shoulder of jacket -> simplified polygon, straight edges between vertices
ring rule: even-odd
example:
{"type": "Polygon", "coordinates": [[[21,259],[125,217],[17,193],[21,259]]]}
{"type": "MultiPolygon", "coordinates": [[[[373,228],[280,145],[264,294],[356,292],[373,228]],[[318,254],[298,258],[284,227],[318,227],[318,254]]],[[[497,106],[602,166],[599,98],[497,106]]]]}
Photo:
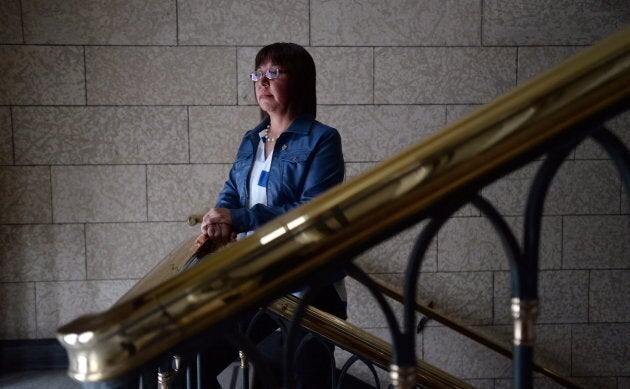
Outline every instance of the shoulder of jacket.
{"type": "Polygon", "coordinates": [[[322,123],[316,120],[314,120],[311,128],[312,133],[318,136],[324,136],[328,135],[339,134],[338,133],[337,129],[322,123]]]}

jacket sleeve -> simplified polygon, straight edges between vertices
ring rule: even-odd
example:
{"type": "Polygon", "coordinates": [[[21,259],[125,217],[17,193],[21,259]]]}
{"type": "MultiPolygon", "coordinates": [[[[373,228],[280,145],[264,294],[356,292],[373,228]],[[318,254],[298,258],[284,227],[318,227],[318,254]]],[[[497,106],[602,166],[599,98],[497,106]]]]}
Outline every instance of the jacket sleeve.
{"type": "Polygon", "coordinates": [[[223,187],[219,195],[215,204],[216,208],[222,208],[233,209],[241,207],[238,191],[236,183],[238,178],[236,176],[236,170],[233,165],[230,170],[228,178],[223,187]]]}
{"type": "Polygon", "coordinates": [[[221,208],[234,209],[240,208],[244,206],[241,202],[241,197],[239,193],[239,186],[247,185],[247,177],[252,160],[253,157],[251,152],[247,151],[248,142],[247,133],[243,138],[236,155],[235,160],[229,172],[228,178],[219,194],[215,203],[215,207],[221,208]]]}
{"type": "Polygon", "coordinates": [[[345,169],[340,135],[335,129],[329,129],[319,140],[307,167],[301,192],[295,196],[297,201],[271,206],[258,204],[249,209],[242,207],[230,209],[234,229],[239,232],[251,231],[284,213],[310,200],[334,186],[343,182],[345,169]]]}

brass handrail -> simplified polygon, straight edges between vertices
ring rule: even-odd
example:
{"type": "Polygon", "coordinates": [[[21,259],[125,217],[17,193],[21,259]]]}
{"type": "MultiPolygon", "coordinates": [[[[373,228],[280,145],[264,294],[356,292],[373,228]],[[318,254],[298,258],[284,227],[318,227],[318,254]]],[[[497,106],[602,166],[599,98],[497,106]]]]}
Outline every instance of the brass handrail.
{"type": "Polygon", "coordinates": [[[122,301],[103,313],[81,317],[58,329],[58,338],[69,354],[69,374],[79,381],[94,381],[118,376],[137,368],[171,348],[245,309],[270,302],[335,261],[341,266],[348,258],[422,218],[436,203],[465,189],[487,183],[493,175],[509,166],[516,168],[542,146],[571,131],[573,126],[628,98],[630,94],[630,27],[589,48],[560,66],[535,78],[354,179],[333,189],[261,227],[252,235],[207,257],[191,271],[186,271],[135,297],[122,301]]]}
{"type": "MultiPolygon", "coordinates": [[[[392,359],[392,346],[383,340],[351,324],[332,315],[308,305],[300,324],[310,331],[332,341],[340,347],[375,363],[388,370],[392,359]]],[[[471,385],[421,360],[416,361],[416,372],[417,382],[431,388],[472,388],[471,385]]],[[[268,307],[271,311],[287,319],[293,318],[297,309],[299,302],[297,298],[291,295],[287,295],[272,302],[268,307]]]]}

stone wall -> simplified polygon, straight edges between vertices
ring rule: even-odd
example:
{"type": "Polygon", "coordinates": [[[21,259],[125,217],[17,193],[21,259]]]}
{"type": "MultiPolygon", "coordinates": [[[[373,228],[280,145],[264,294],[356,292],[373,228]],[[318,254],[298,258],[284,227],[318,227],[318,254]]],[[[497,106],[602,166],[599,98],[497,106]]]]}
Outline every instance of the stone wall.
{"type": "MultiPolygon", "coordinates": [[[[257,123],[258,113],[248,76],[256,51],[263,45],[276,41],[292,41],[306,46],[318,66],[318,120],[340,129],[349,176],[354,176],[593,43],[629,24],[630,10],[626,1],[510,0],[360,0],[179,1],[169,0],[106,2],[95,0],[3,0],[0,4],[0,297],[0,339],[52,338],[57,327],[83,313],[105,310],[175,245],[198,231],[184,224],[187,214],[207,209],[223,183],[242,133],[257,123]]],[[[630,250],[628,204],[617,173],[605,155],[590,141],[573,152],[554,181],[545,210],[540,275],[541,308],[537,354],[545,364],[591,387],[622,388],[630,387],[630,305],[630,250]]],[[[475,328],[507,341],[510,336],[508,272],[497,238],[477,211],[467,206],[447,223],[432,246],[421,276],[419,299],[435,302],[436,308],[475,328]]],[[[511,362],[431,321],[418,339],[418,356],[484,389],[508,387],[511,362]]],[[[420,227],[416,227],[362,255],[358,262],[368,273],[400,285],[406,258],[420,227]]],[[[483,190],[516,229],[520,230],[525,194],[539,161],[483,190]]],[[[363,288],[349,280],[351,322],[387,338],[384,319],[363,288]]],[[[627,145],[630,141],[628,115],[611,124],[627,145]]]]}

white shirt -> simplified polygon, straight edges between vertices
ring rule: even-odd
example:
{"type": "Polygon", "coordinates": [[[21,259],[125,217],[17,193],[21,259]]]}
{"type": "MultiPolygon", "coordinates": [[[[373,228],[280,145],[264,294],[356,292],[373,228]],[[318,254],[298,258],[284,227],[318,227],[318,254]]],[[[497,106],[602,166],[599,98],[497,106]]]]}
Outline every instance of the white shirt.
{"type": "MultiPolygon", "coordinates": [[[[251,172],[248,185],[248,191],[249,195],[248,200],[248,207],[251,208],[258,204],[268,205],[267,202],[267,186],[273,153],[272,153],[265,159],[265,144],[263,140],[264,130],[259,133],[260,139],[251,172]]],[[[239,233],[236,239],[240,240],[254,233],[252,230],[247,232],[239,233]]]]}
{"type": "Polygon", "coordinates": [[[256,154],[249,181],[249,190],[248,207],[251,208],[257,204],[267,205],[267,185],[273,153],[269,153],[269,157],[265,158],[265,144],[261,137],[256,154]]]}

